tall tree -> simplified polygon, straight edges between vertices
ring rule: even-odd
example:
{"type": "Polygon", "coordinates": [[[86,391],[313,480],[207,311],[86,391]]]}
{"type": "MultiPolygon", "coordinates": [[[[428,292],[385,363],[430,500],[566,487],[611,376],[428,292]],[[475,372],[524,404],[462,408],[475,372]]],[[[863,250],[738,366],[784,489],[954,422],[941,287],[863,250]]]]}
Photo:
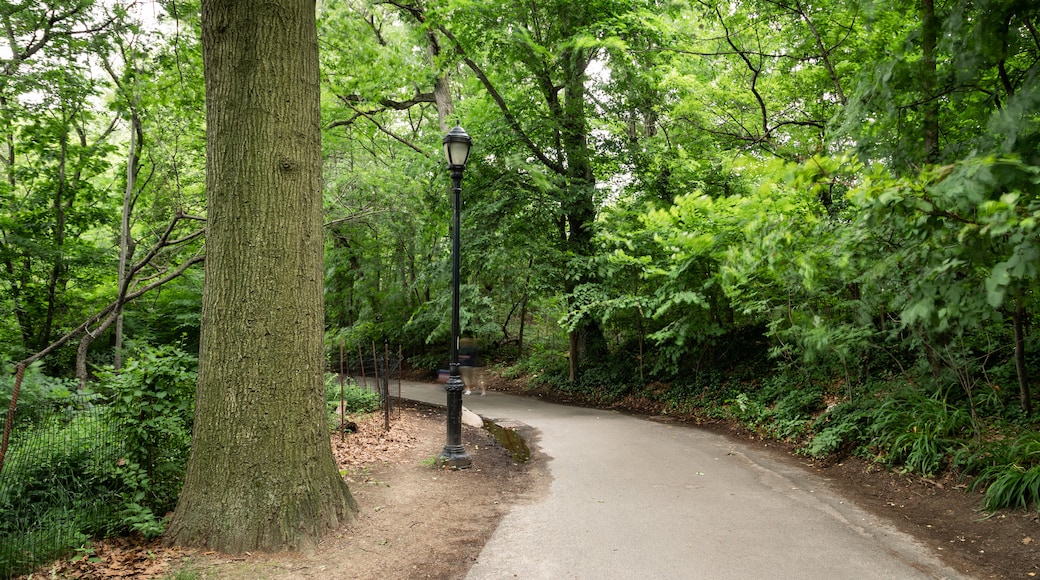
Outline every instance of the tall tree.
{"type": "MultiPolygon", "coordinates": [[[[594,224],[601,198],[598,186],[603,178],[595,173],[599,156],[594,115],[597,84],[590,79],[590,68],[603,66],[608,49],[623,49],[626,37],[635,35],[627,20],[646,16],[652,3],[628,0],[605,0],[578,4],[547,0],[527,3],[499,2],[493,7],[461,4],[449,13],[451,18],[438,21],[438,26],[497,107],[500,118],[493,121],[511,128],[514,150],[529,160],[523,170],[544,176],[540,187],[557,206],[555,228],[561,255],[581,261],[592,254],[594,224]]],[[[569,339],[570,379],[576,380],[579,362],[586,357],[597,358],[606,353],[606,342],[597,321],[583,318],[571,325],[569,339]]],[[[565,290],[573,297],[583,285],[594,282],[595,275],[570,263],[557,264],[564,275],[565,290]]]]}
{"type": "Polygon", "coordinates": [[[102,262],[102,254],[85,234],[111,219],[105,192],[94,180],[107,170],[114,121],[102,117],[95,102],[106,86],[94,68],[109,48],[105,35],[122,26],[121,16],[106,12],[95,0],[58,0],[45,2],[5,4],[0,12],[3,31],[0,42],[0,137],[5,142],[0,155],[4,176],[0,188],[0,282],[5,288],[22,337],[18,356],[43,349],[66,327],[70,304],[83,299],[96,285],[97,266],[102,262]]]}
{"type": "Polygon", "coordinates": [[[314,0],[205,0],[202,4],[202,32],[206,90],[208,227],[206,268],[195,423],[185,485],[167,535],[167,542],[230,551],[305,549],[352,516],[357,506],[338,471],[330,448],[323,401],[323,292],[321,150],[317,29],[314,0]]]}

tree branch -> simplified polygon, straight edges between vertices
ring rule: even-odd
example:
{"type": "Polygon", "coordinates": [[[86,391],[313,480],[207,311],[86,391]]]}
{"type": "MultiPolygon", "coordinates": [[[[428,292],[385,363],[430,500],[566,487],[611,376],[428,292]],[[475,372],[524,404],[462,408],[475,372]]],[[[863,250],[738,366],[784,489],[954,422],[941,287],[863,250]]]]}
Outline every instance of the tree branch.
{"type": "Polygon", "coordinates": [[[808,14],[805,10],[800,0],[797,0],[794,7],[798,14],[808,27],[815,41],[822,60],[835,88],[837,94],[842,105],[846,104],[847,100],[845,95],[835,68],[830,58],[830,54],[837,46],[830,49],[825,48],[822,37],[815,24],[808,14]]]}
{"type": "MultiPolygon", "coordinates": [[[[435,97],[433,93],[422,93],[417,91],[415,96],[409,100],[401,101],[396,101],[385,97],[380,99],[379,102],[385,109],[402,110],[406,110],[416,105],[435,102],[435,97]]],[[[350,107],[356,104],[366,102],[364,98],[358,95],[341,95],[337,97],[350,107]]]]}
{"type": "MultiPolygon", "coordinates": [[[[357,114],[351,119],[356,119],[360,116],[364,117],[374,124],[380,131],[393,139],[426,157],[430,156],[428,153],[409,141],[399,136],[385,127],[378,121],[374,118],[372,113],[360,110],[354,105],[347,103],[357,114]]],[[[347,123],[338,122],[329,126],[339,126],[347,123]]]]}
{"type": "Polygon", "coordinates": [[[476,75],[504,115],[506,120],[517,136],[540,162],[558,174],[565,175],[567,170],[562,164],[551,159],[538,147],[524,130],[509,108],[508,105],[484,72],[473,60],[468,57],[466,52],[456,37],[443,26],[439,26],[438,30],[453,43],[456,51],[463,59],[465,63],[476,75]]]}
{"type": "Polygon", "coordinates": [[[331,228],[339,224],[359,221],[370,216],[385,213],[389,213],[390,210],[380,209],[382,210],[371,209],[367,209],[347,216],[330,220],[323,225],[324,228],[331,228]]]}
{"type": "MultiPolygon", "coordinates": [[[[17,363],[16,366],[28,366],[41,359],[83,332],[113,311],[117,306],[119,299],[110,303],[88,318],[78,326],[39,352],[17,363]]],[[[150,284],[127,294],[122,301],[124,305],[146,293],[163,285],[181,275],[190,267],[205,260],[205,255],[197,254],[184,262],[176,269],[150,284]]]]}

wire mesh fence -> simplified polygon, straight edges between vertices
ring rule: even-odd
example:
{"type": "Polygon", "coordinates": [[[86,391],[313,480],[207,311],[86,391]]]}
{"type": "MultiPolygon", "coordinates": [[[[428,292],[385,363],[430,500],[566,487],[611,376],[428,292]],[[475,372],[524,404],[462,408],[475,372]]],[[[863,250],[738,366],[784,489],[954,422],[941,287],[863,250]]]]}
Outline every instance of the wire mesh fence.
{"type": "MultiPolygon", "coordinates": [[[[11,427],[9,444],[0,475],[0,578],[10,578],[67,554],[82,546],[92,537],[107,535],[107,526],[118,519],[112,511],[118,508],[122,485],[115,468],[123,452],[117,426],[109,419],[107,407],[94,395],[73,394],[19,411],[11,427]]],[[[5,417],[0,419],[0,426],[6,427],[5,417]]]]}

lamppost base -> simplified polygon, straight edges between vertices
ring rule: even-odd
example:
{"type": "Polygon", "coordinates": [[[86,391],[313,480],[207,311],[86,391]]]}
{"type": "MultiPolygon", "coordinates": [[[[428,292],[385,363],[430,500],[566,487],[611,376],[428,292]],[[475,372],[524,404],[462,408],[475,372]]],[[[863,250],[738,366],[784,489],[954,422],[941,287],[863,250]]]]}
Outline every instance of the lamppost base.
{"type": "Polygon", "coordinates": [[[462,445],[446,445],[441,454],[437,459],[437,465],[441,467],[446,467],[452,469],[467,469],[471,467],[472,463],[471,457],[466,452],[462,445]]]}

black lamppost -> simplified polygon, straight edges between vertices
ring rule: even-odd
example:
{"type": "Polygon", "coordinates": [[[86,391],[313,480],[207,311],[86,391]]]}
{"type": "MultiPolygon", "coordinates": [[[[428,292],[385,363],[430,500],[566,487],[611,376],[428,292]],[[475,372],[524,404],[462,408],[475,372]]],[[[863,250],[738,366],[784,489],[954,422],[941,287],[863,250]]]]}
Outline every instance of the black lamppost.
{"type": "Polygon", "coordinates": [[[462,396],[464,385],[460,373],[459,356],[460,324],[459,320],[460,300],[460,237],[461,181],[472,143],[471,137],[457,124],[443,139],[443,147],[449,166],[453,187],[452,265],[451,345],[450,349],[449,376],[446,384],[447,398],[447,434],[446,443],[437,461],[442,465],[456,469],[465,469],[471,466],[472,460],[463,447],[461,438],[462,396]]]}

